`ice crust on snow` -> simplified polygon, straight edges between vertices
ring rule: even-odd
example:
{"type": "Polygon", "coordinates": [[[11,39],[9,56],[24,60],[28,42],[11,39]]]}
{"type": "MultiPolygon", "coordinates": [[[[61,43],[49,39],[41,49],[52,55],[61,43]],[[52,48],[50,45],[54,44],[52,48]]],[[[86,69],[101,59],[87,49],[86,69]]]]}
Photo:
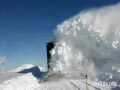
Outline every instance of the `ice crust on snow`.
{"type": "Polygon", "coordinates": [[[92,77],[101,79],[110,80],[113,78],[117,81],[120,77],[120,73],[112,69],[112,67],[119,68],[120,68],[120,3],[117,4],[112,6],[108,6],[97,9],[97,8],[92,9],[80,12],[79,14],[65,21],[61,24],[57,26],[57,28],[54,32],[54,43],[55,45],[54,50],[53,48],[51,52],[52,58],[50,64],[52,68],[53,72],[59,72],[66,75],[70,77],[72,76],[76,77],[76,76],[80,77],[80,78],[85,76],[87,73],[87,75],[92,77]],[[109,73],[110,74],[106,74],[104,78],[105,73],[109,73]]]}

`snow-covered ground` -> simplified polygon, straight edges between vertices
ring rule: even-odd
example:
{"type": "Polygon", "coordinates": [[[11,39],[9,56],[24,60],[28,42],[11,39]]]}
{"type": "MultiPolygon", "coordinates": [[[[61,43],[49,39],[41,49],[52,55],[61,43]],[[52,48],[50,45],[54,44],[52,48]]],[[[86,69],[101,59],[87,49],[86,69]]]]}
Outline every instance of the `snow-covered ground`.
{"type": "Polygon", "coordinates": [[[22,74],[14,72],[8,72],[4,73],[4,76],[2,73],[0,76],[0,83],[1,83],[9,79],[17,77],[22,75],[22,74]]]}
{"type": "MultiPolygon", "coordinates": [[[[27,65],[29,64],[25,65],[24,65],[14,70],[11,70],[11,71],[4,74],[5,75],[0,75],[0,80],[3,80],[1,79],[5,78],[5,81],[1,82],[3,81],[0,82],[0,90],[86,90],[86,83],[85,79],[80,79],[76,80],[70,79],[64,79],[60,78],[60,80],[58,77],[58,80],[54,80],[54,76],[55,77],[53,74],[53,79],[50,79],[47,81],[39,83],[39,79],[35,77],[36,70],[33,70],[38,68],[33,68],[37,66],[32,65],[27,65]],[[19,70],[25,71],[23,70],[27,70],[29,71],[29,69],[33,71],[30,72],[22,73],[16,73],[21,71],[19,70]],[[34,69],[31,69],[32,68],[34,69]]],[[[103,85],[97,82],[92,82],[88,80],[88,90],[120,90],[120,88],[118,86],[108,85],[103,85]]],[[[42,71],[38,71],[41,72],[42,75],[42,71]]]]}
{"type": "Polygon", "coordinates": [[[18,77],[13,78],[3,82],[4,83],[0,84],[0,90],[33,90],[36,86],[37,88],[38,83],[37,79],[30,73],[24,75],[22,75],[18,77]]]}
{"type": "Polygon", "coordinates": [[[38,86],[39,85],[37,75],[42,76],[39,74],[42,74],[42,72],[40,73],[39,67],[35,66],[31,64],[27,64],[23,65],[13,70],[7,72],[2,75],[1,73],[0,78],[0,90],[32,90],[38,86]]]}
{"type": "Polygon", "coordinates": [[[16,69],[6,72],[2,75],[0,75],[0,90],[120,90],[120,86],[116,84],[120,84],[120,8],[120,3],[119,3],[113,6],[103,7],[99,9],[93,9],[84,11],[80,13],[74,17],[69,19],[69,20],[64,21],[61,25],[58,25],[54,35],[55,35],[54,43],[55,45],[54,49],[52,49],[51,54],[51,59],[50,64],[51,70],[52,72],[47,73],[46,70],[48,70],[41,67],[35,66],[31,64],[26,64],[21,66],[16,69]],[[86,73],[90,78],[88,81],[88,83],[86,87],[86,82],[85,77],[86,73]],[[42,76],[47,75],[44,77],[42,76]],[[86,89],[87,86],[88,89],[86,89]]]}

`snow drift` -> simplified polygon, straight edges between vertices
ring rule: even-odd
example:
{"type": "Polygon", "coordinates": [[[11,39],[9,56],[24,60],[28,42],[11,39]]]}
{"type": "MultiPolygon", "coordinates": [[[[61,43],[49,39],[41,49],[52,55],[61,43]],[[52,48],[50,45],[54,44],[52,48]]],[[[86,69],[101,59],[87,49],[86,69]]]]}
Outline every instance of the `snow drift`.
{"type": "Polygon", "coordinates": [[[113,78],[117,80],[120,78],[119,72],[115,71],[114,73],[113,67],[119,69],[120,67],[120,3],[116,4],[117,5],[103,7],[98,9],[98,8],[87,10],[81,12],[77,15],[65,21],[61,24],[57,26],[57,28],[54,33],[55,35],[54,42],[55,46],[53,50],[51,52],[52,58],[50,64],[52,68],[53,72],[59,72],[69,77],[78,77],[82,78],[83,77],[87,74],[92,77],[101,79],[104,77],[101,75],[106,75],[105,79],[107,80],[111,80],[113,78]]]}
{"type": "Polygon", "coordinates": [[[25,64],[15,69],[10,71],[11,72],[19,72],[24,70],[27,69],[35,67],[35,65],[31,64],[25,64]]]}

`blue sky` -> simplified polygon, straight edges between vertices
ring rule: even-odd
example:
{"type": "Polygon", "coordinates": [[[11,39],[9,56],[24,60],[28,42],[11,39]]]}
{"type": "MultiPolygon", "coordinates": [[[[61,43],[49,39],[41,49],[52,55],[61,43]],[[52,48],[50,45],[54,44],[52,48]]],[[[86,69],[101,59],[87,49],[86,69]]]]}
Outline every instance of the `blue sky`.
{"type": "Polygon", "coordinates": [[[7,70],[9,67],[10,69],[26,63],[31,63],[37,65],[44,65],[46,62],[46,42],[48,42],[52,39],[53,35],[53,30],[55,30],[56,26],[65,20],[73,16],[78,13],[82,10],[87,9],[94,7],[100,7],[102,6],[114,4],[118,2],[120,0],[0,0],[0,56],[5,56],[7,57],[6,62],[6,66],[7,70]]]}

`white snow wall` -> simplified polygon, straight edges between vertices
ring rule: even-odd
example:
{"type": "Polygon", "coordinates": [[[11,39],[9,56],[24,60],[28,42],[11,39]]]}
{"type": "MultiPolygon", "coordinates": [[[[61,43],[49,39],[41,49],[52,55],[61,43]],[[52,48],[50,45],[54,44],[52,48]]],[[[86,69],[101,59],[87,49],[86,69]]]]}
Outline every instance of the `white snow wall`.
{"type": "Polygon", "coordinates": [[[65,21],[61,24],[57,26],[57,28],[54,33],[55,35],[54,42],[55,40],[55,46],[53,50],[51,52],[52,58],[50,64],[54,72],[58,72],[58,71],[67,76],[80,77],[85,77],[86,73],[89,76],[97,77],[104,73],[108,73],[110,77],[109,76],[110,80],[113,76],[113,69],[115,68],[119,69],[120,67],[120,3],[117,4],[112,6],[108,6],[100,8],[96,8],[80,12],[79,14],[65,21]]]}

